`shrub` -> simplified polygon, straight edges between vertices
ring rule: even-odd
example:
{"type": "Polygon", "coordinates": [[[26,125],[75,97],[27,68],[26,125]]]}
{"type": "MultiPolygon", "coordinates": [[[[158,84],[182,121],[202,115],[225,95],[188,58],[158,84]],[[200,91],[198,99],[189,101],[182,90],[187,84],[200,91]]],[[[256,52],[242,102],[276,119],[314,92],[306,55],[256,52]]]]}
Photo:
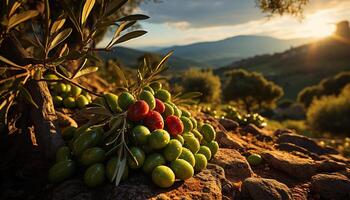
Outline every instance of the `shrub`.
{"type": "Polygon", "coordinates": [[[185,92],[190,92],[197,91],[202,93],[203,94],[200,98],[201,101],[211,103],[215,102],[219,102],[222,100],[220,99],[221,93],[221,84],[220,79],[218,76],[214,75],[212,71],[210,70],[205,70],[199,71],[201,70],[190,69],[184,73],[184,75],[180,80],[180,85],[184,91],[185,92]]]}
{"type": "Polygon", "coordinates": [[[342,93],[338,96],[326,96],[319,99],[313,101],[308,110],[307,115],[307,120],[311,127],[317,131],[334,133],[335,134],[342,134],[347,133],[349,136],[350,132],[350,85],[349,85],[343,89],[342,93]]]}
{"type": "Polygon", "coordinates": [[[257,108],[261,109],[262,107],[269,108],[273,107],[276,103],[277,100],[283,96],[283,89],[271,81],[268,81],[262,74],[255,72],[248,72],[244,70],[233,70],[227,74],[228,79],[223,89],[223,93],[225,100],[230,101],[236,101],[244,104],[245,108],[248,113],[253,109],[257,108]]]}
{"type": "Polygon", "coordinates": [[[332,77],[326,78],[322,80],[321,80],[319,84],[304,88],[303,90],[299,92],[297,100],[305,106],[306,108],[309,107],[314,99],[318,99],[322,97],[323,96],[338,95],[346,85],[350,83],[350,72],[341,72],[336,75],[332,77]]]}

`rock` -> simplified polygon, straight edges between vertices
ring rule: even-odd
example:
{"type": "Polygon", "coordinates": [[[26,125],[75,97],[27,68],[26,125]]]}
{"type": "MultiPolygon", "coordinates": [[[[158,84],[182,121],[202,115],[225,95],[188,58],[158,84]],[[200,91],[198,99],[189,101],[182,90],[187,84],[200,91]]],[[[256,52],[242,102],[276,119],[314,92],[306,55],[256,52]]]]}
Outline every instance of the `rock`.
{"type": "Polygon", "coordinates": [[[318,194],[322,199],[326,199],[341,200],[350,199],[350,181],[346,176],[339,174],[317,174],[312,177],[311,186],[311,191],[314,193],[318,194]]]}
{"type": "Polygon", "coordinates": [[[279,136],[283,134],[287,134],[294,133],[292,130],[288,129],[279,129],[275,130],[275,132],[273,134],[273,135],[278,137],[279,136]]]}
{"type": "Polygon", "coordinates": [[[241,181],[247,178],[252,176],[254,174],[250,166],[245,157],[242,156],[238,151],[231,149],[220,148],[218,152],[212,160],[211,163],[216,164],[224,168],[225,172],[225,174],[228,180],[235,182],[241,181]]]}
{"type": "Polygon", "coordinates": [[[290,143],[303,148],[309,151],[310,152],[320,155],[327,154],[338,154],[338,152],[334,149],[328,148],[324,148],[318,144],[313,140],[307,137],[301,135],[295,134],[287,133],[285,134],[281,134],[278,138],[276,142],[278,143],[276,144],[286,143],[290,143]]]}
{"type": "Polygon", "coordinates": [[[167,189],[163,189],[158,187],[153,184],[149,177],[147,177],[143,174],[136,172],[125,181],[121,183],[118,187],[113,186],[113,184],[107,184],[95,189],[90,189],[85,186],[81,180],[67,181],[55,188],[53,192],[52,199],[55,200],[64,200],[68,199],[81,200],[97,200],[101,199],[110,200],[121,200],[130,199],[134,200],[153,199],[208,199],[221,199],[224,197],[228,199],[232,198],[233,192],[232,185],[225,177],[225,173],[223,169],[216,165],[209,164],[207,168],[193,177],[185,181],[178,181],[171,187],[167,189]]]}
{"type": "Polygon", "coordinates": [[[258,140],[262,141],[266,141],[268,142],[273,140],[273,139],[268,133],[254,125],[255,124],[249,124],[249,125],[242,127],[242,131],[246,133],[249,133],[255,136],[258,140]]]}
{"type": "Polygon", "coordinates": [[[299,179],[307,179],[309,178],[317,172],[317,166],[318,166],[315,161],[308,159],[298,157],[291,154],[279,151],[266,151],[261,154],[261,155],[265,161],[271,165],[272,167],[276,169],[284,172],[293,177],[295,177],[299,179]]]}
{"type": "Polygon", "coordinates": [[[219,144],[220,148],[226,148],[239,149],[243,149],[243,148],[242,144],[237,141],[233,140],[227,133],[222,131],[218,131],[217,133],[216,140],[219,144]]]}
{"type": "Polygon", "coordinates": [[[237,122],[230,119],[225,118],[221,118],[220,120],[219,118],[219,123],[228,131],[232,131],[236,130],[239,126],[239,122],[238,124],[237,122]]]}
{"type": "Polygon", "coordinates": [[[276,145],[275,144],[275,148],[282,151],[291,152],[299,152],[305,155],[306,155],[314,160],[320,160],[319,156],[317,154],[310,152],[304,148],[291,143],[281,143],[276,145]]]}
{"type": "Polygon", "coordinates": [[[341,171],[346,169],[347,165],[343,163],[328,159],[326,159],[324,160],[315,162],[318,164],[317,169],[320,172],[334,172],[341,171]]]}
{"type": "Polygon", "coordinates": [[[284,184],[277,181],[273,179],[255,178],[248,178],[243,182],[242,186],[241,195],[242,195],[242,199],[263,200],[291,200],[293,199],[292,194],[289,188],[284,184]]]}
{"type": "Polygon", "coordinates": [[[92,200],[92,194],[82,181],[78,179],[73,179],[64,182],[56,187],[53,191],[52,198],[54,200],[64,200],[68,199],[73,200],[92,200]]]}

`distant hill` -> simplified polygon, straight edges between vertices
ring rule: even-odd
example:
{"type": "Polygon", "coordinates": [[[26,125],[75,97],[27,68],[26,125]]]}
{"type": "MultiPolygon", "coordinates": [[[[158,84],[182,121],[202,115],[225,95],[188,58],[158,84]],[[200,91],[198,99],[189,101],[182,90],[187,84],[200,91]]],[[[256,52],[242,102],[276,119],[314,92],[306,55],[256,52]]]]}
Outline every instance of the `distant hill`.
{"type": "MultiPolygon", "coordinates": [[[[129,67],[134,68],[138,67],[138,63],[137,62],[139,58],[143,56],[147,53],[150,53],[148,52],[134,49],[123,47],[115,47],[109,52],[101,52],[100,55],[104,60],[115,59],[119,61],[123,64],[129,67]]],[[[211,65],[210,65],[206,63],[202,63],[177,57],[178,56],[172,56],[169,60],[168,64],[169,66],[169,71],[180,71],[185,70],[189,68],[211,68],[211,65]]]]}
{"type": "Polygon", "coordinates": [[[300,90],[307,86],[315,84],[326,77],[332,76],[341,71],[350,70],[350,30],[339,26],[337,32],[333,36],[304,45],[296,48],[292,48],[281,53],[277,53],[270,55],[262,55],[249,58],[230,64],[229,66],[218,69],[214,72],[221,75],[226,72],[233,69],[242,68],[251,71],[256,71],[260,72],[284,88],[286,94],[285,98],[295,99],[300,90]],[[349,33],[344,33],[344,29],[349,31],[349,33]]]}
{"type": "Polygon", "coordinates": [[[210,42],[204,42],[181,46],[174,46],[162,49],[157,52],[164,53],[170,50],[174,50],[174,55],[178,57],[203,63],[207,63],[217,68],[245,58],[261,54],[280,52],[288,49],[293,46],[299,46],[306,43],[310,42],[310,39],[302,39],[284,40],[278,39],[271,37],[265,36],[244,35],[240,36],[237,36],[218,41],[210,42]]]}

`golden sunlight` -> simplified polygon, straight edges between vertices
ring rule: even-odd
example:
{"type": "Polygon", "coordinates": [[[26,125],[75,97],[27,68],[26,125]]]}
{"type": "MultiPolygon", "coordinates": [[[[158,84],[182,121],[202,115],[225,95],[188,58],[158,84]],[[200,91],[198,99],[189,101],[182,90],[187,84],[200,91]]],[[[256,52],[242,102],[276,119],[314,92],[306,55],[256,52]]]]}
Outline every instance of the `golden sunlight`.
{"type": "Polygon", "coordinates": [[[321,38],[329,36],[335,31],[335,26],[334,22],[329,14],[330,13],[322,12],[317,12],[317,13],[307,16],[304,22],[302,23],[304,24],[302,30],[306,32],[303,33],[309,37],[321,38]]]}

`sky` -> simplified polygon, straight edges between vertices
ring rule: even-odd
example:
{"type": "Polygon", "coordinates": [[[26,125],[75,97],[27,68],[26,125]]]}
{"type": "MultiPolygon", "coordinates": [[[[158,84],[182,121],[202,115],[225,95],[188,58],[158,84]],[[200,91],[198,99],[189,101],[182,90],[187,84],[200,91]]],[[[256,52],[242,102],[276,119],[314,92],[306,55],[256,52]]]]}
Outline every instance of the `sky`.
{"type": "MultiPolygon", "coordinates": [[[[269,18],[258,9],[255,5],[255,0],[162,0],[161,4],[149,2],[143,3],[134,12],[148,15],[151,18],[140,23],[141,27],[148,32],[146,35],[123,44],[125,46],[133,48],[160,47],[189,44],[198,42],[213,41],[219,40],[239,35],[262,35],[275,37],[281,39],[310,38],[319,38],[329,35],[334,31],[336,22],[343,20],[349,20],[350,12],[350,0],[311,0],[305,9],[303,19],[299,19],[291,16],[276,16],[269,18]]],[[[109,39],[107,35],[102,43],[106,43],[109,39]]]]}

